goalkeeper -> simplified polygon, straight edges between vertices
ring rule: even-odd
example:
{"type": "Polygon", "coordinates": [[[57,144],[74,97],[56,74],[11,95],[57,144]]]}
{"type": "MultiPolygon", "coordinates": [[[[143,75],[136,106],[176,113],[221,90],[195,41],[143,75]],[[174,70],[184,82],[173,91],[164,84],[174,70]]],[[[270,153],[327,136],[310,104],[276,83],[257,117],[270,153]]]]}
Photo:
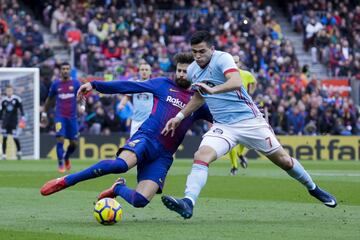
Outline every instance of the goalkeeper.
{"type": "MultiPolygon", "coordinates": [[[[247,168],[248,163],[246,158],[244,155],[245,146],[241,144],[237,144],[229,153],[231,163],[231,167],[230,174],[232,175],[236,175],[238,171],[238,158],[240,162],[240,163],[243,168],[247,168]]],[[[239,70],[244,88],[245,88],[250,95],[252,95],[255,90],[256,84],[256,80],[254,76],[248,71],[240,69],[244,67],[240,61],[240,60],[239,56],[234,55],[233,58],[239,70]]]]}

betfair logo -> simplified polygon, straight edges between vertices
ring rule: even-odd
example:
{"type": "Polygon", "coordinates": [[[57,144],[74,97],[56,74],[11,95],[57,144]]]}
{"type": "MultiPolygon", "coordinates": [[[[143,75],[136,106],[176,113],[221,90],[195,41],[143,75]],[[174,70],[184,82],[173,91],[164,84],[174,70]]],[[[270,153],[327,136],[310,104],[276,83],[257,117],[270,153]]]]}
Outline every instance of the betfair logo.
{"type": "Polygon", "coordinates": [[[175,106],[181,109],[183,109],[185,106],[185,104],[177,98],[174,98],[170,96],[168,96],[166,100],[166,102],[170,102],[173,106],[175,106]]]}

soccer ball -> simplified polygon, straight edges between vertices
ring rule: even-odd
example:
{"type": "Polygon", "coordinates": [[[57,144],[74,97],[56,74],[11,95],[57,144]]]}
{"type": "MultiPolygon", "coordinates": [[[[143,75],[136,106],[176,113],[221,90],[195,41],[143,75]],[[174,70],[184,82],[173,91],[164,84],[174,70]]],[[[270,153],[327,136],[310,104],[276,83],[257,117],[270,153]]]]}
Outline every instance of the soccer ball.
{"type": "Polygon", "coordinates": [[[120,221],[121,221],[122,215],[122,208],[120,204],[115,199],[109,198],[105,198],[100,200],[95,204],[94,211],[94,216],[96,220],[100,223],[104,225],[112,225],[120,221]]]}

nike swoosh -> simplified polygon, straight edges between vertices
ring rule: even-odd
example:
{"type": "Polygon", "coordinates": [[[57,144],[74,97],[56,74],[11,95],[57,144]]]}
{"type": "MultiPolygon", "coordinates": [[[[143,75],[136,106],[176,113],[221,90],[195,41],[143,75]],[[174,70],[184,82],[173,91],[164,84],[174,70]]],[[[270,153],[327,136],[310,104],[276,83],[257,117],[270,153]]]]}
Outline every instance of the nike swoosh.
{"type": "Polygon", "coordinates": [[[329,201],[331,202],[324,202],[325,205],[330,205],[331,206],[336,204],[337,203],[333,200],[329,201]]]}
{"type": "Polygon", "coordinates": [[[172,92],[180,92],[174,89],[170,88],[169,90],[172,92]]]}
{"type": "Polygon", "coordinates": [[[171,196],[169,196],[172,200],[178,204],[179,204],[177,200],[171,196]]]}

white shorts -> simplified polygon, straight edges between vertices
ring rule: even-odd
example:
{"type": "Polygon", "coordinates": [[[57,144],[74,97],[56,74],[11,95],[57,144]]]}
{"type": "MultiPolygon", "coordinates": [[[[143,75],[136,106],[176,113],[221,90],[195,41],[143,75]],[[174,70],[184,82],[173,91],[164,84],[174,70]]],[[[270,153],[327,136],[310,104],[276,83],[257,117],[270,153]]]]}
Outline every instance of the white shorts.
{"type": "Polygon", "coordinates": [[[213,125],[207,133],[203,137],[200,147],[205,145],[209,146],[215,150],[218,158],[224,155],[228,152],[235,146],[239,143],[245,145],[249,149],[254,149],[260,152],[265,155],[269,155],[273,153],[281,147],[281,146],[270,126],[262,116],[257,117],[252,119],[244,120],[238,123],[230,125],[215,123],[213,125]]]}
{"type": "Polygon", "coordinates": [[[131,124],[130,137],[132,137],[138,130],[144,121],[138,121],[132,120],[131,124]]]}

